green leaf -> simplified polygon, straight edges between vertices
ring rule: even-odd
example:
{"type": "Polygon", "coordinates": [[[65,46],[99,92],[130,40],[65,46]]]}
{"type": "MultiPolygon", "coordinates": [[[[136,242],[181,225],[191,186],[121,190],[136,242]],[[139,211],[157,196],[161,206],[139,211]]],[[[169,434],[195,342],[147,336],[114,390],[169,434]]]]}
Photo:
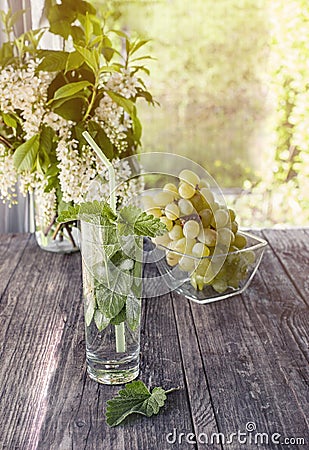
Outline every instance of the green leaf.
{"type": "Polygon", "coordinates": [[[137,143],[140,143],[140,139],[142,134],[142,126],[140,121],[137,116],[133,116],[132,120],[133,124],[134,136],[137,143]]]}
{"type": "Polygon", "coordinates": [[[102,314],[100,310],[96,309],[94,313],[94,318],[93,316],[96,325],[99,331],[101,331],[107,327],[109,325],[110,321],[109,319],[104,316],[104,314],[102,314]]]}
{"type": "Polygon", "coordinates": [[[140,414],[149,417],[158,413],[160,409],[165,403],[167,390],[166,392],[160,387],[155,387],[151,393],[142,381],[138,380],[139,381],[133,381],[125,386],[125,388],[119,391],[116,397],[107,401],[106,416],[107,424],[112,427],[118,425],[128,416],[134,413],[140,414]]]}
{"type": "Polygon", "coordinates": [[[39,149],[40,141],[40,137],[38,133],[31,138],[27,141],[15,149],[14,156],[13,156],[15,168],[19,171],[25,171],[23,170],[31,171],[36,161],[37,156],[39,149]]]}
{"type": "MultiPolygon", "coordinates": [[[[126,302],[126,295],[121,294],[114,291],[114,285],[109,288],[102,283],[97,285],[95,291],[95,295],[97,304],[99,309],[104,316],[111,319],[117,316],[120,312],[124,306],[126,302]]],[[[115,279],[113,279],[113,284],[116,284],[114,280],[118,277],[111,277],[115,279]]]]}
{"type": "Polygon", "coordinates": [[[66,72],[77,69],[78,68],[84,63],[84,59],[82,55],[79,52],[75,51],[70,53],[69,54],[69,55],[66,62],[65,71],[66,72]]]}
{"type": "Polygon", "coordinates": [[[80,46],[75,45],[76,50],[79,52],[84,59],[85,63],[92,69],[95,74],[99,71],[99,59],[96,48],[91,51],[87,49],[80,46]]]}
{"type": "Polygon", "coordinates": [[[114,155],[114,148],[112,143],[100,125],[93,121],[89,121],[88,125],[90,134],[94,134],[92,136],[97,142],[99,146],[109,160],[112,160],[114,155]]]}
{"type": "Polygon", "coordinates": [[[110,91],[106,91],[106,93],[110,96],[112,100],[120,106],[132,117],[136,116],[136,107],[134,103],[130,100],[125,98],[120,95],[115,93],[115,92],[110,91]]]}
{"type": "Polygon", "coordinates": [[[125,321],[126,319],[126,306],[124,306],[117,316],[116,316],[110,320],[110,323],[113,325],[118,325],[125,321]]]}
{"type": "Polygon", "coordinates": [[[17,126],[17,120],[10,114],[2,112],[1,114],[4,122],[7,126],[15,129],[17,126]]]}
{"type": "Polygon", "coordinates": [[[53,111],[67,120],[71,120],[75,122],[77,122],[81,121],[83,116],[83,112],[85,108],[85,99],[80,97],[77,93],[73,96],[74,98],[69,99],[65,102],[60,105],[62,106],[53,107],[53,111]]]}
{"type": "Polygon", "coordinates": [[[136,330],[140,322],[141,308],[141,298],[138,298],[132,295],[128,295],[126,303],[126,316],[128,325],[132,331],[136,330]]]}
{"type": "Polygon", "coordinates": [[[92,84],[88,81],[77,81],[79,82],[75,82],[67,84],[61,87],[55,92],[53,100],[70,97],[75,94],[81,91],[92,84]]]}
{"type": "MultiPolygon", "coordinates": [[[[82,203],[79,205],[73,207],[71,206],[66,210],[61,213],[58,217],[58,223],[63,223],[74,220],[82,220],[87,222],[100,223],[102,226],[102,221],[106,220],[106,223],[110,225],[114,221],[117,219],[117,216],[106,202],[100,202],[96,200],[95,201],[82,203]]],[[[116,240],[112,239],[114,240],[105,243],[110,244],[114,244],[116,240]]]]}
{"type": "Polygon", "coordinates": [[[131,53],[131,55],[141,48],[143,46],[149,42],[151,41],[149,40],[140,40],[138,41],[134,44],[132,45],[130,53],[131,53]]]}
{"type": "Polygon", "coordinates": [[[61,212],[58,217],[57,220],[58,223],[64,223],[76,220],[80,219],[79,218],[79,214],[80,206],[78,205],[74,206],[69,206],[69,208],[68,209],[61,212]]]}
{"type": "Polygon", "coordinates": [[[95,301],[90,301],[87,306],[86,308],[85,315],[85,322],[87,326],[90,326],[90,324],[94,316],[95,310],[96,304],[95,306],[95,301]]]}
{"type": "Polygon", "coordinates": [[[157,237],[155,236],[163,235],[167,230],[165,225],[161,222],[159,218],[155,218],[153,215],[149,215],[141,210],[140,208],[133,206],[126,206],[121,209],[119,213],[118,230],[120,234],[125,235],[136,234],[140,236],[157,237]]]}
{"type": "Polygon", "coordinates": [[[53,72],[64,70],[66,66],[69,53],[67,52],[56,51],[50,50],[41,50],[39,54],[40,57],[43,57],[43,59],[39,65],[37,69],[38,70],[53,72]]]}

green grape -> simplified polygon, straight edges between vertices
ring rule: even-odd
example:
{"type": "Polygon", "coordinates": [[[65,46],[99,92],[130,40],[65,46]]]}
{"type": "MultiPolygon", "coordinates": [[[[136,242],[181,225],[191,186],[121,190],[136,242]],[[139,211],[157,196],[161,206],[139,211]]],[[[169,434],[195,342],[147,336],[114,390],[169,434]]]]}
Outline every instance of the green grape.
{"type": "Polygon", "coordinates": [[[195,263],[194,258],[193,258],[186,256],[182,256],[179,261],[179,266],[181,270],[188,272],[192,272],[195,268],[195,263]]]}
{"type": "Polygon", "coordinates": [[[206,245],[211,247],[215,246],[217,239],[217,233],[215,230],[208,228],[203,228],[205,229],[201,229],[199,235],[197,236],[198,240],[206,245]]]}
{"type": "Polygon", "coordinates": [[[211,284],[215,276],[215,272],[214,274],[212,267],[212,264],[209,264],[203,278],[205,284],[211,284]]]}
{"type": "Polygon", "coordinates": [[[180,180],[185,182],[195,187],[196,186],[199,184],[200,180],[199,176],[190,170],[185,169],[180,172],[179,177],[180,180]]]}
{"type": "Polygon", "coordinates": [[[175,224],[171,230],[168,234],[170,239],[174,241],[181,239],[183,236],[184,238],[183,228],[179,225],[175,224]]]}
{"type": "Polygon", "coordinates": [[[237,233],[236,233],[234,242],[234,246],[235,246],[240,249],[244,248],[247,244],[247,240],[246,237],[241,234],[237,233]]]}
{"type": "Polygon", "coordinates": [[[178,255],[172,252],[167,252],[166,256],[166,260],[169,265],[172,266],[172,267],[177,265],[180,259],[180,255],[178,255]]]}
{"type": "Polygon", "coordinates": [[[175,196],[174,195],[172,192],[163,191],[155,194],[153,199],[157,207],[158,206],[164,207],[167,205],[173,202],[175,196]]]}
{"type": "Polygon", "coordinates": [[[204,277],[210,265],[211,261],[212,260],[205,258],[203,258],[199,260],[197,265],[196,268],[195,272],[199,275],[203,276],[204,277]]]}
{"type": "Polygon", "coordinates": [[[142,197],[142,201],[144,210],[146,211],[156,206],[152,196],[146,195],[142,197]]]}
{"type": "Polygon", "coordinates": [[[180,253],[185,253],[186,251],[186,239],[184,236],[173,243],[173,250],[174,250],[180,253]]]}
{"type": "Polygon", "coordinates": [[[193,205],[192,205],[191,201],[183,198],[181,198],[178,202],[178,206],[180,210],[180,214],[183,215],[189,215],[193,213],[194,209],[193,205]]]}
{"type": "Polygon", "coordinates": [[[243,255],[246,260],[246,261],[249,265],[254,263],[255,261],[255,253],[252,251],[250,251],[248,250],[244,252],[243,255]]]}
{"type": "Polygon", "coordinates": [[[163,190],[164,191],[170,192],[176,195],[174,195],[175,198],[178,197],[178,190],[175,184],[171,183],[168,183],[164,185],[163,190]]]}
{"type": "Polygon", "coordinates": [[[173,250],[177,251],[184,254],[191,255],[192,253],[192,249],[196,242],[196,240],[194,239],[188,239],[184,237],[174,242],[173,245],[173,250]]]}
{"type": "Polygon", "coordinates": [[[197,257],[205,257],[209,256],[210,252],[209,248],[207,246],[200,242],[198,242],[193,246],[192,250],[192,254],[197,257]]]}
{"type": "Polygon", "coordinates": [[[150,214],[157,218],[160,218],[162,215],[162,211],[160,207],[153,207],[147,210],[147,214],[150,214]]]}
{"type": "Polygon", "coordinates": [[[171,241],[169,237],[168,233],[165,233],[164,235],[153,238],[153,242],[157,245],[161,245],[167,247],[168,247],[171,241]]]}
{"type": "Polygon", "coordinates": [[[202,195],[206,202],[209,206],[213,205],[215,201],[214,196],[212,192],[209,188],[202,188],[200,191],[201,195],[202,195]]]}
{"type": "Polygon", "coordinates": [[[198,213],[206,208],[210,207],[209,206],[207,202],[200,192],[196,192],[195,194],[190,200],[196,212],[198,212],[198,213]]]}
{"type": "Polygon", "coordinates": [[[229,207],[229,211],[228,209],[229,213],[231,222],[234,222],[236,218],[236,214],[234,210],[230,208],[229,207]]]}
{"type": "Polygon", "coordinates": [[[174,225],[173,226],[173,222],[170,218],[169,220],[166,216],[161,216],[160,219],[161,222],[164,223],[166,227],[168,232],[171,231],[174,225]]]}
{"type": "Polygon", "coordinates": [[[176,220],[178,217],[179,219],[180,212],[178,206],[174,203],[169,203],[165,208],[165,214],[167,218],[171,220],[176,220]]]}
{"type": "Polygon", "coordinates": [[[209,226],[212,218],[212,211],[209,209],[204,209],[199,212],[199,215],[201,219],[203,227],[206,228],[209,226]]]}
{"type": "Polygon", "coordinates": [[[221,208],[218,202],[214,201],[214,202],[211,206],[212,212],[215,213],[215,211],[216,211],[221,208]]]}
{"type": "Polygon", "coordinates": [[[218,235],[218,243],[225,246],[229,247],[234,241],[235,237],[232,231],[228,228],[221,228],[217,231],[218,235]]]}
{"type": "Polygon", "coordinates": [[[193,220],[189,220],[184,224],[183,231],[184,236],[187,238],[193,239],[197,237],[200,231],[200,227],[199,223],[193,220]]]}
{"type": "Polygon", "coordinates": [[[228,223],[230,218],[228,213],[227,210],[219,208],[215,211],[212,219],[211,220],[211,225],[215,228],[217,229],[225,227],[228,223]]]}
{"type": "Polygon", "coordinates": [[[193,197],[196,191],[194,187],[188,183],[182,182],[179,185],[178,190],[180,197],[182,197],[184,199],[189,199],[193,197]]]}
{"type": "Polygon", "coordinates": [[[229,287],[236,289],[239,287],[239,282],[238,278],[231,278],[233,279],[229,279],[228,282],[229,287]]]}
{"type": "Polygon", "coordinates": [[[226,281],[222,279],[220,280],[215,280],[212,282],[212,286],[218,293],[222,293],[225,292],[228,287],[228,285],[226,281]]]}
{"type": "Polygon", "coordinates": [[[203,179],[202,178],[198,184],[200,189],[206,187],[204,188],[208,188],[210,187],[208,182],[206,181],[208,180],[203,179]]]}
{"type": "Polygon", "coordinates": [[[233,221],[231,225],[231,229],[234,234],[236,234],[238,230],[238,223],[235,221],[233,221]]]}

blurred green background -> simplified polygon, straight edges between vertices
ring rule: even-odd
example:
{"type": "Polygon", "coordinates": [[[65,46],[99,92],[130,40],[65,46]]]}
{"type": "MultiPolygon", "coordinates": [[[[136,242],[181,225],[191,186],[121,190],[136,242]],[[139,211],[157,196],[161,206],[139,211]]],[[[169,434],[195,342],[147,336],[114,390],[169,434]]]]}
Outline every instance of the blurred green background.
{"type": "Polygon", "coordinates": [[[101,11],[110,27],[120,27],[132,36],[137,35],[151,40],[146,46],[148,54],[157,59],[146,64],[150,69],[149,88],[160,105],[154,108],[140,104],[139,109],[143,126],[143,151],[162,151],[176,153],[190,158],[204,166],[224,189],[237,210],[243,224],[249,226],[290,225],[307,225],[309,217],[309,89],[309,2],[305,0],[136,0],[100,1],[92,1],[101,11]]]}

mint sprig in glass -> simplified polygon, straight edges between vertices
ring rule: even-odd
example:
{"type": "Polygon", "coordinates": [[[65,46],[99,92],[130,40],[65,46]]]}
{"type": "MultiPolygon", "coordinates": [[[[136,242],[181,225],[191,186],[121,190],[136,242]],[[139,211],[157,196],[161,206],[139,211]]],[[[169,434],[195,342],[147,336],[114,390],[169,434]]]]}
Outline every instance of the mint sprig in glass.
{"type": "Polygon", "coordinates": [[[101,383],[110,384],[126,383],[137,377],[139,372],[140,331],[142,288],[143,237],[155,237],[163,234],[166,230],[165,225],[158,219],[145,213],[139,208],[132,205],[126,206],[115,212],[106,202],[94,201],[71,207],[59,216],[58,221],[62,223],[73,220],[80,220],[81,226],[81,244],[83,279],[87,370],[91,378],[101,383]]]}

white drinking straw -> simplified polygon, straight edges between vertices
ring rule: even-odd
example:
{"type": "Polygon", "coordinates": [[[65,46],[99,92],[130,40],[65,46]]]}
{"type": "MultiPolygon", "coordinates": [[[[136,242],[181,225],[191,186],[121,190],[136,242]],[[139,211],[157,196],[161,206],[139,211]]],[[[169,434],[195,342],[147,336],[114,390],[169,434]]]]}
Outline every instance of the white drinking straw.
{"type": "MultiPolygon", "coordinates": [[[[82,133],[83,136],[95,152],[100,159],[106,166],[108,170],[109,178],[109,185],[110,195],[109,200],[110,206],[116,214],[116,203],[115,184],[116,186],[115,179],[115,172],[114,168],[112,164],[105,155],[100,147],[96,143],[87,131],[82,133]]],[[[118,325],[115,325],[116,349],[117,352],[125,352],[126,345],[125,340],[125,335],[124,322],[122,322],[118,325]]]]}
{"type": "Polygon", "coordinates": [[[116,212],[116,206],[115,183],[115,172],[114,168],[112,164],[105,155],[101,149],[87,131],[86,131],[82,133],[83,136],[87,141],[100,159],[106,166],[108,170],[109,178],[109,183],[110,197],[109,199],[110,205],[113,211],[116,212]]]}

